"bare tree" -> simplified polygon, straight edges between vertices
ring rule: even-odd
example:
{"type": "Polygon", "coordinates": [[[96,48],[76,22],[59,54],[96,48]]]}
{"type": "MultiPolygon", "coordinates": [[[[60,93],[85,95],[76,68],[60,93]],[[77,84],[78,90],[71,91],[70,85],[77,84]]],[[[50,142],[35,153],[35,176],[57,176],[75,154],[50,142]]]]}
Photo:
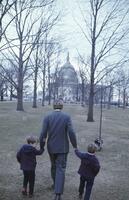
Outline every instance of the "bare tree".
{"type": "MultiPolygon", "coordinates": [[[[51,103],[52,93],[52,78],[51,74],[52,74],[51,70],[51,66],[56,64],[54,63],[55,59],[54,57],[58,50],[59,44],[54,38],[51,38],[47,47],[47,59],[48,63],[47,61],[48,65],[48,105],[52,104],[51,103]]],[[[57,69],[56,67],[58,66],[53,67],[56,68],[55,72],[58,72],[56,71],[57,69]]]]}
{"type": "Polygon", "coordinates": [[[116,69],[116,70],[109,74],[109,73],[106,74],[104,78],[103,83],[105,87],[105,90],[103,92],[103,102],[105,107],[106,105],[107,103],[107,108],[110,109],[111,103],[112,100],[113,102],[114,87],[116,83],[118,80],[115,76],[116,73],[118,69],[116,69]]]}
{"type": "MultiPolygon", "coordinates": [[[[78,22],[79,26],[84,35],[85,38],[89,43],[91,50],[90,61],[89,65],[90,81],[90,85],[89,104],[87,121],[94,121],[93,117],[94,95],[94,90],[95,84],[97,84],[102,79],[107,72],[107,68],[109,74],[111,70],[112,70],[117,66],[117,62],[119,63],[118,59],[122,59],[116,56],[118,46],[127,35],[129,30],[128,28],[126,28],[127,19],[129,8],[123,4],[126,1],[122,0],[116,0],[112,1],[106,0],[90,0],[88,1],[89,5],[87,5],[88,10],[89,11],[84,13],[84,9],[80,9],[84,23],[82,27],[78,22]],[[105,63],[108,61],[108,65],[105,63]],[[83,28],[86,27],[86,29],[83,28]],[[106,73],[105,72],[106,69],[106,73]]],[[[83,8],[87,8],[84,5],[83,6],[83,8]]]]}
{"type": "Polygon", "coordinates": [[[50,37],[48,32],[46,32],[46,35],[42,44],[42,49],[40,53],[40,58],[41,62],[40,65],[40,69],[42,73],[42,78],[40,75],[40,77],[42,84],[42,106],[46,105],[45,104],[46,94],[47,93],[48,100],[48,104],[50,105],[52,96],[54,93],[52,93],[54,88],[53,89],[53,84],[55,84],[57,83],[53,80],[56,79],[54,78],[58,76],[57,71],[57,63],[55,63],[57,58],[56,55],[57,54],[59,54],[59,51],[62,51],[58,48],[60,47],[60,43],[56,38],[52,37],[50,37]],[[53,75],[54,73],[54,77],[53,75]],[[54,83],[52,82],[54,81],[54,83]]]}
{"type": "Polygon", "coordinates": [[[81,105],[84,106],[85,104],[86,93],[87,79],[86,74],[85,67],[81,65],[81,67],[79,67],[79,70],[81,82],[81,105]]]}
{"type": "MultiPolygon", "coordinates": [[[[14,11],[12,13],[15,17],[13,29],[14,33],[14,38],[9,38],[9,33],[7,32],[5,36],[6,42],[10,56],[12,56],[15,61],[15,63],[17,74],[17,81],[16,85],[17,91],[17,110],[21,111],[24,110],[23,107],[23,91],[24,81],[27,80],[27,75],[26,77],[27,72],[30,68],[29,69],[29,64],[31,55],[35,48],[37,43],[39,42],[39,38],[44,35],[45,32],[51,27],[58,16],[53,16],[53,12],[52,5],[54,1],[52,0],[45,0],[41,2],[34,0],[26,1],[28,0],[21,1],[16,2],[14,11]],[[38,15],[35,14],[38,12],[38,15]]],[[[2,55],[8,59],[4,52],[2,55]]]]}
{"type": "Polygon", "coordinates": [[[2,34],[3,35],[10,24],[14,19],[15,18],[11,18],[9,21],[7,21],[6,25],[2,26],[3,22],[3,21],[8,13],[9,13],[9,11],[13,6],[16,2],[18,0],[0,0],[0,42],[2,38],[2,34]]]}
{"type": "Polygon", "coordinates": [[[120,105],[120,102],[123,102],[123,109],[125,109],[127,104],[128,104],[128,96],[129,90],[128,92],[129,86],[129,72],[126,68],[125,70],[123,69],[121,70],[120,70],[118,74],[116,75],[118,75],[118,79],[120,80],[122,81],[120,81],[116,84],[118,89],[119,95],[118,93],[119,101],[118,99],[120,105]]]}
{"type": "Polygon", "coordinates": [[[33,106],[31,107],[36,108],[37,108],[37,86],[38,72],[39,67],[40,63],[39,56],[38,57],[39,53],[39,44],[37,44],[36,47],[35,63],[34,72],[34,83],[33,98],[33,106]]]}
{"type": "MultiPolygon", "coordinates": [[[[4,89],[6,79],[4,78],[5,77],[0,75],[0,101],[3,101],[4,99],[4,91],[5,87],[4,89]]],[[[1,75],[2,74],[5,72],[1,71],[1,75]]]]}
{"type": "Polygon", "coordinates": [[[55,67],[54,72],[52,76],[52,87],[53,85],[52,89],[54,90],[52,90],[53,94],[53,99],[56,100],[54,99],[58,98],[58,94],[59,82],[59,71],[60,59],[61,47],[60,45],[57,51],[55,63],[55,67]]]}

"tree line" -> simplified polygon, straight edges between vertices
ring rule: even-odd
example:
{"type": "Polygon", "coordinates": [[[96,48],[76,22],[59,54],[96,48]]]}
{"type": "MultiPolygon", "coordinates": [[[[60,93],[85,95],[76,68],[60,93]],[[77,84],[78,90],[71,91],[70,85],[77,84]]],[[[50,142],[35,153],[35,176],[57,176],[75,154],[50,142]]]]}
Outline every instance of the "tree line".
{"type": "MultiPolygon", "coordinates": [[[[58,35],[54,34],[54,29],[61,20],[61,12],[56,9],[56,0],[1,0],[0,3],[0,87],[1,99],[7,86],[10,91],[10,97],[16,97],[17,101],[17,110],[22,111],[24,110],[23,103],[23,95],[25,91],[25,86],[28,81],[33,81],[33,107],[37,108],[37,90],[39,83],[42,90],[42,104],[44,107],[45,101],[46,84],[47,85],[48,103],[51,104],[51,97],[56,98],[57,94],[57,83],[60,61],[60,53],[64,50],[62,46],[58,35]],[[53,90],[51,89],[53,82],[53,90]]],[[[94,121],[93,116],[95,98],[97,93],[100,89],[100,86],[97,90],[98,85],[104,85],[104,88],[108,88],[109,94],[108,101],[110,103],[113,95],[112,88],[117,88],[119,103],[122,95],[124,104],[125,107],[128,97],[128,91],[129,79],[127,67],[128,65],[128,52],[129,52],[127,43],[129,34],[129,29],[127,25],[129,14],[129,5],[127,1],[123,0],[89,0],[85,2],[78,1],[78,7],[82,17],[81,22],[75,18],[76,23],[84,37],[84,42],[88,43],[88,51],[82,54],[79,48],[77,51],[77,56],[79,76],[81,84],[81,93],[82,105],[86,100],[88,103],[88,112],[87,121],[94,121]]]]}

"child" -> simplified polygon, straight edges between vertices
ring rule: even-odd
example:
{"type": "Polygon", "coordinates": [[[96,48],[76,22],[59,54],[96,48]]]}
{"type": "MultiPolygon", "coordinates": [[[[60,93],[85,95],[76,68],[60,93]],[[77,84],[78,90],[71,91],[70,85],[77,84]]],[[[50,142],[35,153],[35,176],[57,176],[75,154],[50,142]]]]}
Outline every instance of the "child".
{"type": "Polygon", "coordinates": [[[44,149],[37,150],[37,149],[33,146],[37,144],[37,138],[33,136],[28,136],[26,140],[27,140],[27,144],[24,144],[17,153],[16,158],[17,156],[17,159],[20,164],[21,171],[22,169],[23,171],[24,178],[23,181],[23,187],[22,194],[26,196],[27,194],[27,186],[29,182],[29,197],[31,198],[33,195],[35,179],[35,175],[36,161],[36,155],[41,155],[43,153],[44,149]]]}
{"type": "Polygon", "coordinates": [[[98,173],[100,169],[100,165],[98,160],[96,156],[95,155],[96,148],[95,144],[89,144],[88,147],[88,151],[87,153],[83,153],[81,152],[77,149],[76,148],[75,153],[81,160],[81,164],[78,173],[80,174],[80,178],[79,193],[79,197],[81,200],[84,192],[85,183],[86,185],[86,189],[84,197],[84,200],[89,200],[90,198],[91,192],[93,185],[95,177],[98,173]]]}

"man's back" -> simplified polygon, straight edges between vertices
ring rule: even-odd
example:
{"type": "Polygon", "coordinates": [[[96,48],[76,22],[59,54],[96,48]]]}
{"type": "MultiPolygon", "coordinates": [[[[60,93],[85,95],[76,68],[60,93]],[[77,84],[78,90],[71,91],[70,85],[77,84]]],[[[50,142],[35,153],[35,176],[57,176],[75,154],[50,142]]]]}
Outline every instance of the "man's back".
{"type": "Polygon", "coordinates": [[[42,132],[41,131],[42,138],[44,138],[48,137],[47,141],[48,151],[50,153],[68,153],[69,151],[69,142],[68,135],[70,138],[70,140],[72,144],[76,146],[76,139],[74,131],[72,127],[72,125],[70,117],[65,113],[61,111],[57,110],[55,110],[50,114],[45,117],[44,120],[42,132]]]}
{"type": "Polygon", "coordinates": [[[68,116],[62,112],[60,111],[55,111],[48,115],[48,128],[48,142],[47,140],[48,146],[48,151],[54,153],[64,153],[68,152],[69,148],[68,135],[67,136],[68,122],[68,116]]]}
{"type": "Polygon", "coordinates": [[[61,111],[63,108],[63,104],[62,100],[58,99],[53,102],[53,104],[54,112],[48,115],[44,118],[43,125],[40,137],[40,148],[44,148],[46,141],[47,141],[48,152],[50,157],[51,165],[51,176],[53,181],[55,193],[55,200],[60,200],[63,193],[65,178],[65,172],[67,161],[67,157],[69,150],[69,138],[71,143],[74,148],[77,148],[77,143],[75,133],[73,129],[71,121],[70,116],[66,114],[61,111]]]}

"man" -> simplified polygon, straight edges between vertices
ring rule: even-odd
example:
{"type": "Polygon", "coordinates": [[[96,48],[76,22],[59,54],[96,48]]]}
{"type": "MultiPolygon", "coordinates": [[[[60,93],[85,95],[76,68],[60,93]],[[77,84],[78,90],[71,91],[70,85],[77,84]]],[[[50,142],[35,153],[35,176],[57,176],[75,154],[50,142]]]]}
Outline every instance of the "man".
{"type": "Polygon", "coordinates": [[[75,133],[73,129],[71,121],[70,116],[61,111],[63,108],[63,101],[61,100],[56,100],[53,104],[54,111],[50,114],[49,114],[44,118],[43,125],[40,137],[40,147],[43,149],[47,138],[47,144],[48,152],[50,156],[51,166],[51,175],[53,180],[55,193],[55,199],[53,200],[61,200],[61,196],[63,193],[65,177],[65,172],[67,160],[67,156],[69,151],[69,138],[72,145],[76,150],[77,146],[77,145],[75,133]]]}

